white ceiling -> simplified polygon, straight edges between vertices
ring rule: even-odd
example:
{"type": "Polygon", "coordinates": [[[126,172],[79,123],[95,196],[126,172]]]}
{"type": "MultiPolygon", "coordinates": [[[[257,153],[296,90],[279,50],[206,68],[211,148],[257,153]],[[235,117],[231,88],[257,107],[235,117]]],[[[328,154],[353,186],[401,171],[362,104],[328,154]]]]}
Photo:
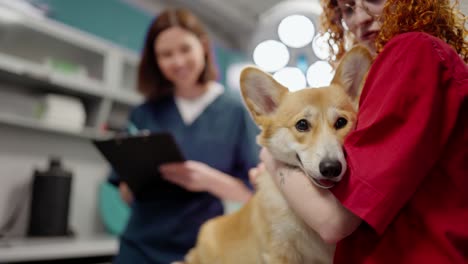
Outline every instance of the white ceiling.
{"type": "MultiPolygon", "coordinates": [[[[156,14],[161,11],[164,7],[171,6],[181,6],[191,10],[203,20],[217,41],[222,42],[225,46],[248,51],[251,40],[258,26],[260,17],[275,7],[284,8],[284,5],[276,5],[282,2],[296,2],[299,0],[124,0],[137,6],[151,13],[156,14]]],[[[462,12],[468,16],[468,0],[459,1],[462,12]]],[[[307,2],[314,6],[318,5],[319,0],[306,0],[301,2],[307,2]]]]}
{"type": "Polygon", "coordinates": [[[283,0],[126,0],[142,8],[156,14],[163,8],[167,6],[182,6],[189,9],[199,16],[217,38],[229,47],[237,48],[245,50],[249,44],[250,39],[252,34],[256,28],[259,16],[283,0]]]}

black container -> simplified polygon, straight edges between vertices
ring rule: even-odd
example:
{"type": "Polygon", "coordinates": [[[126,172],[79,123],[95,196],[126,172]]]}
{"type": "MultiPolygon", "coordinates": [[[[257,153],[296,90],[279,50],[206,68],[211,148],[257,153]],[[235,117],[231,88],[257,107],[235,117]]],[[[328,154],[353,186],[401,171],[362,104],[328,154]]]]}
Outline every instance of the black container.
{"type": "Polygon", "coordinates": [[[31,206],[29,226],[27,234],[32,237],[69,236],[68,222],[69,210],[70,196],[72,181],[72,173],[66,170],[62,167],[60,159],[56,158],[52,158],[49,162],[49,169],[45,171],[34,170],[31,206]]]}

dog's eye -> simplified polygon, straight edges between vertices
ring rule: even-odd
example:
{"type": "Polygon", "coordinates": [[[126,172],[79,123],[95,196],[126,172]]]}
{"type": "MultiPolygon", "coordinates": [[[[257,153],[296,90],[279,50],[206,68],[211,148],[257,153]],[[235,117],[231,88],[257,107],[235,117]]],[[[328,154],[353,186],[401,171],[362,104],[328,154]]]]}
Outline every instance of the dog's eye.
{"type": "Polygon", "coordinates": [[[295,126],[297,130],[301,132],[305,132],[309,130],[310,129],[310,125],[308,121],[304,119],[302,119],[298,121],[295,126]]]}
{"type": "Polygon", "coordinates": [[[348,122],[345,118],[341,117],[337,119],[334,125],[335,129],[337,129],[337,130],[342,128],[346,126],[348,122]]]}

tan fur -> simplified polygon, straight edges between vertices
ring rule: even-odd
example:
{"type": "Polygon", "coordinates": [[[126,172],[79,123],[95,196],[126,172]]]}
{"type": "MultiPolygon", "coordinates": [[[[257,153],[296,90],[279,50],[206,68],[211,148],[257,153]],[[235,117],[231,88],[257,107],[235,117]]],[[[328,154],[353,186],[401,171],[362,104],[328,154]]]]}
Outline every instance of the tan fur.
{"type": "MultiPolygon", "coordinates": [[[[306,89],[292,93],[278,83],[269,75],[258,69],[250,67],[244,70],[241,77],[242,94],[255,122],[263,129],[258,138],[260,144],[266,147],[276,158],[293,166],[297,166],[296,152],[303,159],[309,159],[303,167],[310,178],[318,177],[312,174],[315,169],[307,169],[308,164],[315,163],[313,156],[319,153],[327,153],[341,158],[342,152],[341,147],[345,137],[353,128],[356,117],[356,108],[362,82],[371,62],[370,54],[363,48],[355,48],[342,60],[331,86],[317,89],[306,89]],[[295,126],[298,119],[306,119],[312,126],[309,132],[298,132],[295,126]],[[346,127],[336,130],[333,125],[337,117],[345,117],[349,122],[346,127]],[[357,70],[354,65],[360,65],[357,70]]],[[[215,218],[204,224],[200,231],[196,247],[191,250],[184,260],[186,264],[243,264],[266,263],[270,264],[283,263],[331,263],[335,245],[326,244],[315,231],[310,228],[291,211],[271,176],[266,173],[258,177],[257,192],[247,204],[235,213],[215,218]]]]}
{"type": "Polygon", "coordinates": [[[243,207],[235,213],[210,220],[202,227],[197,245],[187,256],[185,262],[193,264],[212,263],[235,264],[274,263],[330,263],[334,246],[315,242],[321,240],[318,236],[291,212],[272,179],[269,175],[265,174],[259,177],[259,188],[256,195],[243,207]],[[307,251],[307,256],[295,252],[307,251]]]}

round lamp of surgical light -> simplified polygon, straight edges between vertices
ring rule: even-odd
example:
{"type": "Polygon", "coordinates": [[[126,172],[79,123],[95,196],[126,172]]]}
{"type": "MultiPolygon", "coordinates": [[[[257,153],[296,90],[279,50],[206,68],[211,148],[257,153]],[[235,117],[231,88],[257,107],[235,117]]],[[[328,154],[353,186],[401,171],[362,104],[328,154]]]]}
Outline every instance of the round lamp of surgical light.
{"type": "Polygon", "coordinates": [[[301,15],[290,15],[283,19],[280,23],[278,27],[278,35],[281,41],[288,46],[294,48],[301,48],[307,45],[311,42],[314,37],[315,33],[315,29],[314,25],[310,19],[305,16],[301,15]]]}
{"type": "Polygon", "coordinates": [[[286,46],[279,41],[271,40],[266,40],[257,45],[257,46],[254,50],[253,55],[253,59],[256,65],[264,70],[269,72],[273,72],[278,70],[284,67],[288,64],[290,56],[289,52],[286,46]]]}
{"type": "Polygon", "coordinates": [[[333,77],[333,70],[332,66],[328,63],[324,61],[317,61],[308,68],[307,73],[307,81],[310,87],[321,87],[329,85],[333,77]]]}
{"type": "MultiPolygon", "coordinates": [[[[317,34],[314,38],[312,42],[312,48],[315,54],[319,59],[324,60],[328,59],[330,56],[330,47],[328,43],[328,42],[330,38],[330,33],[326,32],[325,34],[317,34]]],[[[336,53],[338,50],[338,46],[335,44],[332,45],[333,49],[336,53]]]]}
{"type": "Polygon", "coordinates": [[[304,75],[300,69],[295,67],[286,67],[282,69],[273,74],[274,79],[284,86],[288,88],[291,91],[296,91],[302,89],[306,87],[306,79],[304,75]]]}

